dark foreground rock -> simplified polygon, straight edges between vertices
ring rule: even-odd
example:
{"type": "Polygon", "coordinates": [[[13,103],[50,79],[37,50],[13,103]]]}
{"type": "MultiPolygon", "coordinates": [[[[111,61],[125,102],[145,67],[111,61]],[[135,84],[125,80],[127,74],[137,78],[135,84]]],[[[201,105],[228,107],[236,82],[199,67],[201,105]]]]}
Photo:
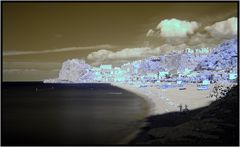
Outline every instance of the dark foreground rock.
{"type": "Polygon", "coordinates": [[[147,124],[146,125],[137,136],[137,137],[130,142],[131,145],[239,145],[239,87],[237,86],[231,89],[224,98],[219,99],[208,106],[191,111],[187,113],[181,113],[177,112],[160,115],[152,116],[146,119],[147,124]]]}

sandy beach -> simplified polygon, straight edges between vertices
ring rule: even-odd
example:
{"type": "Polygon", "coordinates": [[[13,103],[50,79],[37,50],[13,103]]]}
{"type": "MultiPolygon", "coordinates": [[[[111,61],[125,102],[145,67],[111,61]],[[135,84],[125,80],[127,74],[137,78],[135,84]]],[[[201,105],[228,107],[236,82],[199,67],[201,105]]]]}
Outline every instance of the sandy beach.
{"type": "Polygon", "coordinates": [[[158,88],[155,86],[149,87],[135,87],[131,85],[127,84],[112,83],[112,85],[119,87],[134,93],[142,97],[149,103],[150,109],[149,115],[154,115],[161,114],[169,112],[179,111],[179,107],[177,107],[181,104],[184,108],[185,105],[189,106],[187,108],[190,110],[196,109],[202,107],[209,105],[212,101],[215,101],[215,98],[208,98],[209,95],[214,85],[210,85],[208,90],[197,90],[197,84],[187,84],[183,86],[187,89],[183,90],[179,90],[179,87],[175,87],[166,89],[158,88]]]}

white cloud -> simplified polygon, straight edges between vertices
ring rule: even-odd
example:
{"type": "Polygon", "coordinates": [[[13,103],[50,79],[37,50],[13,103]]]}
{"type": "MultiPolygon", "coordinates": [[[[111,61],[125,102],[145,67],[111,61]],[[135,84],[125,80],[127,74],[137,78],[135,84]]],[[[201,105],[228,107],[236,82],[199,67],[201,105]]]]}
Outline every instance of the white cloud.
{"type": "MultiPolygon", "coordinates": [[[[112,64],[116,62],[124,62],[139,59],[141,59],[152,56],[158,56],[165,53],[170,52],[174,50],[177,51],[182,50],[188,48],[213,48],[220,43],[225,39],[221,39],[210,36],[207,32],[201,32],[201,33],[197,31],[200,26],[200,24],[195,21],[177,20],[179,19],[166,19],[161,21],[155,29],[150,29],[145,36],[150,37],[150,41],[152,40],[156,42],[161,42],[161,44],[156,44],[155,47],[126,48],[115,52],[110,50],[99,50],[95,52],[90,53],[87,58],[93,65],[106,64],[112,64]],[[155,37],[159,40],[154,40],[155,37]]],[[[221,28],[223,24],[225,27],[229,26],[231,31],[227,30],[227,32],[233,32],[230,34],[234,34],[233,24],[237,21],[233,19],[229,19],[224,23],[221,22],[221,28]]],[[[219,28],[219,24],[214,24],[211,28],[219,28]]],[[[235,28],[235,35],[237,30],[235,28]]]]}
{"type": "Polygon", "coordinates": [[[3,52],[3,56],[7,56],[20,55],[25,55],[40,54],[53,53],[62,52],[73,51],[84,50],[99,49],[104,49],[102,48],[109,49],[113,48],[115,47],[111,45],[107,45],[107,44],[105,45],[90,46],[84,47],[74,47],[66,48],[56,49],[48,50],[32,51],[8,51],[3,52]]]}
{"type": "Polygon", "coordinates": [[[92,65],[107,64],[111,64],[114,62],[125,62],[137,59],[140,59],[152,56],[158,56],[162,54],[163,53],[173,50],[181,50],[186,48],[188,46],[185,44],[176,45],[165,44],[159,47],[153,48],[146,47],[144,48],[126,48],[119,51],[114,52],[107,50],[101,50],[94,52],[90,53],[87,57],[88,60],[92,61],[92,65]]]}
{"type": "Polygon", "coordinates": [[[156,55],[160,55],[161,51],[160,48],[153,49],[149,48],[145,47],[147,48],[126,48],[119,51],[114,52],[107,50],[101,50],[94,52],[90,53],[86,58],[92,62],[92,65],[109,64],[114,64],[118,62],[120,63],[126,62],[131,60],[144,58],[150,56],[156,55]]]}
{"type": "Polygon", "coordinates": [[[176,51],[181,50],[182,50],[188,47],[188,44],[187,46],[184,42],[183,44],[175,45],[167,44],[163,44],[165,45],[160,46],[162,53],[165,53],[170,52],[174,50],[176,51]]]}
{"type": "Polygon", "coordinates": [[[189,40],[188,43],[192,45],[199,44],[204,41],[206,41],[204,40],[208,37],[207,36],[206,34],[199,33],[195,33],[197,34],[192,35],[189,40]]]}
{"type": "Polygon", "coordinates": [[[108,50],[102,49],[103,50],[99,50],[95,52],[90,53],[87,57],[87,59],[92,60],[105,60],[103,59],[108,58],[108,55],[114,52],[108,50]]]}
{"type": "Polygon", "coordinates": [[[190,39],[188,37],[178,38],[180,37],[167,37],[169,38],[165,38],[164,40],[166,44],[176,45],[175,46],[188,42],[187,41],[190,39]]]}
{"type": "Polygon", "coordinates": [[[158,25],[156,29],[159,30],[160,30],[160,36],[163,37],[187,37],[188,34],[193,34],[195,30],[199,28],[199,24],[195,21],[189,21],[181,20],[173,18],[174,19],[166,19],[161,21],[158,25]]]}
{"type": "Polygon", "coordinates": [[[195,34],[191,36],[187,43],[189,46],[196,47],[206,47],[211,48],[215,47],[219,44],[225,40],[223,39],[215,38],[206,33],[195,33],[195,34]]]}
{"type": "Polygon", "coordinates": [[[119,51],[114,52],[107,50],[101,50],[94,52],[90,53],[87,57],[87,59],[92,60],[97,60],[114,59],[125,59],[138,58],[147,56],[156,53],[156,50],[155,50],[148,48],[126,48],[119,51]]]}
{"type": "Polygon", "coordinates": [[[158,50],[154,50],[147,47],[145,48],[126,48],[120,51],[115,52],[109,55],[110,60],[111,59],[115,59],[118,58],[123,59],[136,58],[143,57],[155,54],[156,53],[158,53],[158,50]]]}
{"type": "Polygon", "coordinates": [[[224,21],[218,22],[217,22],[214,24],[210,26],[205,27],[205,31],[206,29],[210,34],[212,36],[218,38],[229,38],[233,37],[237,35],[237,24],[238,22],[237,17],[233,17],[231,18],[230,18],[224,21]]]}

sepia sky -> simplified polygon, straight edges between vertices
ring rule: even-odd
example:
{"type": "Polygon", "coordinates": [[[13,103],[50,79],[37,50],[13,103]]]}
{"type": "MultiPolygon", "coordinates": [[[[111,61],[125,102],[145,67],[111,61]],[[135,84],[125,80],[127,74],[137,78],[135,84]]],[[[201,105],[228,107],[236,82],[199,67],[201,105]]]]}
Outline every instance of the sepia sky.
{"type": "MultiPolygon", "coordinates": [[[[237,33],[231,27],[236,23],[236,19],[229,19],[237,17],[237,3],[203,3],[205,2],[198,3],[178,3],[174,2],[168,3],[149,3],[145,2],[135,3],[109,3],[105,2],[99,3],[88,3],[84,2],[72,3],[53,3],[47,2],[35,3],[29,3],[6,2],[2,4],[2,13],[3,61],[3,81],[25,81],[40,80],[57,77],[62,62],[68,59],[75,58],[82,58],[92,65],[107,64],[114,62],[117,65],[135,59],[140,59],[146,56],[137,56],[137,52],[145,47],[154,48],[162,45],[162,50],[157,52],[160,54],[169,50],[173,50],[177,47],[211,47],[224,40],[234,36],[237,33]],[[166,32],[164,35],[164,29],[167,30],[166,26],[170,27],[172,22],[185,26],[188,30],[183,30],[179,32],[166,32]],[[221,25],[226,27],[230,24],[229,34],[219,31],[221,25]],[[218,27],[217,22],[221,22],[218,27]],[[130,55],[125,58],[125,54],[130,55]]],[[[174,27],[169,30],[173,31],[174,27]]],[[[152,55],[156,55],[152,51],[152,55]]]]}

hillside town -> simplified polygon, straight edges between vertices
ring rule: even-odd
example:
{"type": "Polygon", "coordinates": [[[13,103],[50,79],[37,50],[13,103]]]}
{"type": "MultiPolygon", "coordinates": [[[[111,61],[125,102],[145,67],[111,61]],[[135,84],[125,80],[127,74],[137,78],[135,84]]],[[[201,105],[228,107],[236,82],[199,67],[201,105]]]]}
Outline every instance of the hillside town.
{"type": "Polygon", "coordinates": [[[138,60],[130,62],[124,64],[119,67],[114,67],[109,64],[103,64],[97,67],[94,67],[88,64],[82,59],[74,59],[68,60],[64,62],[60,71],[58,79],[52,79],[44,80],[45,83],[126,83],[138,86],[146,86],[150,84],[158,83],[163,82],[167,82],[179,84],[188,83],[197,83],[208,84],[212,83],[223,82],[223,81],[232,83],[237,82],[237,39],[235,38],[225,42],[221,44],[217,47],[211,50],[207,48],[199,49],[192,49],[188,48],[181,52],[177,52],[173,51],[167,54],[160,56],[156,57],[150,57],[142,60],[138,60]]]}

